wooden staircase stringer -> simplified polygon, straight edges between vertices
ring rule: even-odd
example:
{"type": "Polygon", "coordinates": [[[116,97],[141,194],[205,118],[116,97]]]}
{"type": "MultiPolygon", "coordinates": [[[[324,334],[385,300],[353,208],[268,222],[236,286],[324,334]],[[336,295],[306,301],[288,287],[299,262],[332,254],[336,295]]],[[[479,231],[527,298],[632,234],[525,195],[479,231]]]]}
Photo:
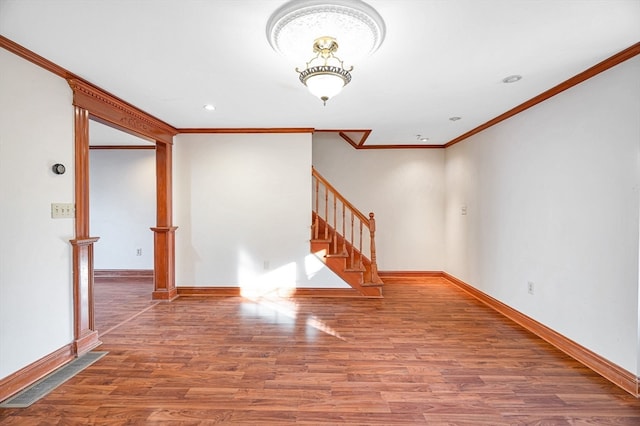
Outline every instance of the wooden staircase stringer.
{"type": "Polygon", "coordinates": [[[374,283],[371,279],[371,261],[352,245],[341,235],[313,211],[312,218],[312,237],[310,243],[311,252],[320,258],[324,264],[364,297],[377,298],[382,298],[382,282],[374,283]],[[353,265],[351,259],[349,253],[353,253],[353,265]],[[314,238],[316,234],[319,238],[314,238]]]}

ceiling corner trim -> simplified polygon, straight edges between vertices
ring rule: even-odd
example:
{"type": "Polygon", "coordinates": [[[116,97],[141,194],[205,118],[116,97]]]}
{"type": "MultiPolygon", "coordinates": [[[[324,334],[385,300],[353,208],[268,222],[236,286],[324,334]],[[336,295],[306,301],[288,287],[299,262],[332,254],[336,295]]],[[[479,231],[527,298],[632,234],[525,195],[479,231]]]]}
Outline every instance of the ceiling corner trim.
{"type": "Polygon", "coordinates": [[[619,64],[640,54],[640,41],[578,74],[540,94],[471,130],[444,144],[444,147],[447,148],[497,124],[530,108],[564,91],[601,73],[619,64]]]}
{"type": "Polygon", "coordinates": [[[66,79],[73,78],[80,79],[80,78],[64,68],[61,67],[45,58],[9,39],[4,36],[0,35],[0,46],[6,50],[58,76],[66,79]]]}
{"type": "Polygon", "coordinates": [[[313,128],[179,128],[176,130],[178,134],[236,134],[275,133],[312,133],[316,130],[313,128]]]}
{"type": "Polygon", "coordinates": [[[422,144],[418,145],[404,144],[398,144],[394,145],[371,145],[361,146],[357,149],[444,149],[446,145],[432,144],[422,144]]]}

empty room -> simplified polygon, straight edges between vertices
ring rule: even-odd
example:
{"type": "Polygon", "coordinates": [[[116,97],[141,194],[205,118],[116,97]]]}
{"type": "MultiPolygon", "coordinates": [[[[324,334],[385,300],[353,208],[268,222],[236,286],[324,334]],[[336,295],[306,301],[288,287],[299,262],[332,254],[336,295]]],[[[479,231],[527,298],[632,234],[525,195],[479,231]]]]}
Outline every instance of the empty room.
{"type": "Polygon", "coordinates": [[[0,0],[0,424],[272,424],[637,425],[640,415],[640,0],[0,0]]]}

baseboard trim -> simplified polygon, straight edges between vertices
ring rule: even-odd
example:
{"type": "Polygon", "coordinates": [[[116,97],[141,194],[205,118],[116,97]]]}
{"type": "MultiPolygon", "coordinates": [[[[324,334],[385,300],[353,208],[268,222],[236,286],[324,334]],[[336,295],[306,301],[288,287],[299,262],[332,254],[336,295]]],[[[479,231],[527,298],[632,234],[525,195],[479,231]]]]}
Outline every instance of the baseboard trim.
{"type": "Polygon", "coordinates": [[[130,283],[134,284],[139,283],[149,283],[153,281],[154,277],[154,270],[140,270],[96,269],[94,272],[94,280],[106,283],[130,283]]]}
{"type": "Polygon", "coordinates": [[[239,296],[241,295],[241,288],[237,287],[205,287],[183,286],[179,286],[181,287],[176,287],[177,293],[179,297],[200,296],[232,297],[239,296]]]}
{"type": "Polygon", "coordinates": [[[550,328],[527,316],[455,277],[443,271],[443,277],[470,295],[499,313],[518,324],[592,370],[637,398],[640,397],[639,377],[564,336],[550,328]]]}
{"type": "Polygon", "coordinates": [[[392,284],[397,283],[410,284],[414,283],[419,284],[424,284],[424,279],[443,278],[443,271],[379,271],[378,275],[385,284],[392,284]]]}
{"type": "MultiPolygon", "coordinates": [[[[296,288],[285,296],[290,297],[339,297],[362,298],[363,296],[356,290],[352,288],[296,288]]],[[[182,286],[176,288],[180,297],[198,296],[229,297],[242,296],[240,287],[202,287],[182,286]]]]}
{"type": "Polygon", "coordinates": [[[68,344],[19,370],[0,380],[0,402],[8,398],[52,372],[75,358],[73,344],[68,344]]]}

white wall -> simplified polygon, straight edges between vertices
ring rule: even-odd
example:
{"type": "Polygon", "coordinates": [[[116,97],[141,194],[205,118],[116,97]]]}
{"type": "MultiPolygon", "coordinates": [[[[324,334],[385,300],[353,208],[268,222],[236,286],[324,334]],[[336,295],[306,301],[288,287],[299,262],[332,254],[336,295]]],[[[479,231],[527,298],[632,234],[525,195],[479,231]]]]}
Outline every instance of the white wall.
{"type": "Polygon", "coordinates": [[[155,150],[125,150],[90,150],[90,222],[91,235],[101,237],[94,247],[94,269],[117,269],[146,270],[153,269],[153,234],[150,228],[156,225],[156,195],[155,150]],[[137,255],[137,249],[141,249],[141,256],[137,255]]]}
{"type": "Polygon", "coordinates": [[[311,196],[311,134],[184,134],[176,136],[174,147],[174,223],[179,227],[176,233],[176,286],[239,286],[249,290],[263,291],[271,286],[320,287],[348,287],[310,254],[311,196]]]}
{"type": "Polygon", "coordinates": [[[339,136],[327,133],[315,133],[313,139],[313,165],[336,189],[366,215],[372,211],[376,218],[376,241],[378,266],[381,271],[441,271],[444,267],[443,247],[444,243],[443,225],[444,221],[444,149],[431,149],[356,150],[339,136]]]}
{"type": "Polygon", "coordinates": [[[446,150],[446,271],[632,372],[638,373],[638,246],[640,170],[640,57],[636,57],[446,150]],[[534,295],[528,294],[527,283],[534,282],[534,295]],[[460,209],[467,205],[467,216],[461,215],[460,209]]]}
{"type": "Polygon", "coordinates": [[[74,219],[52,219],[50,204],[54,202],[74,203],[74,158],[72,93],[66,81],[0,48],[0,206],[0,318],[0,379],[64,346],[73,340],[72,293],[72,248],[69,241],[74,235],[74,219]],[[63,163],[67,169],[65,175],[55,175],[50,168],[54,163],[63,163]]]}

